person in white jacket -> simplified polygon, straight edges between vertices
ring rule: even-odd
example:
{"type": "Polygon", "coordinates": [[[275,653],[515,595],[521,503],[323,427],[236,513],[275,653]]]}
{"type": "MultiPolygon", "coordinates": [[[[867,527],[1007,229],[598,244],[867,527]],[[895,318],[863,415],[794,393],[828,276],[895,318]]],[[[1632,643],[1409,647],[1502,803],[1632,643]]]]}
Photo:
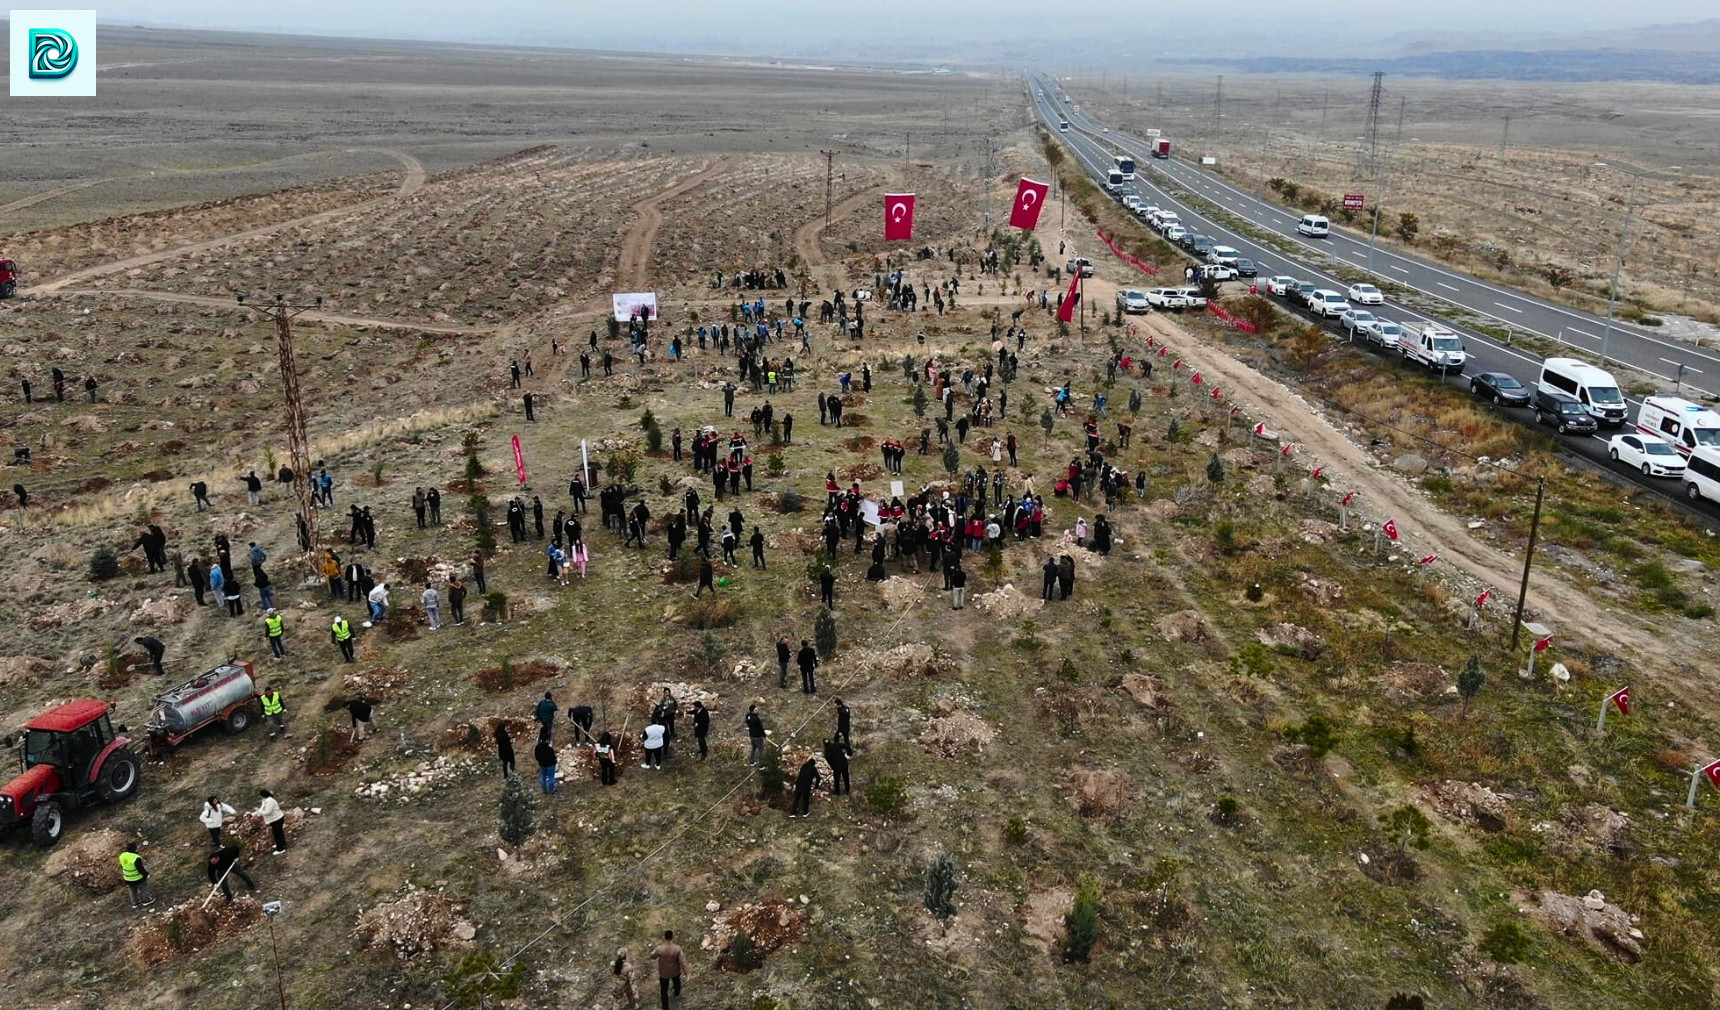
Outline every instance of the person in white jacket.
{"type": "Polygon", "coordinates": [[[251,812],[251,816],[261,818],[271,831],[274,845],[273,854],[279,855],[285,852],[287,848],[284,830],[284,812],[269,790],[259,790],[261,801],[257,810],[251,812]]]}
{"type": "Polygon", "coordinates": [[[236,816],[237,812],[233,807],[221,801],[215,796],[209,796],[198,817],[208,831],[213,849],[222,846],[222,831],[226,817],[236,816]]]}

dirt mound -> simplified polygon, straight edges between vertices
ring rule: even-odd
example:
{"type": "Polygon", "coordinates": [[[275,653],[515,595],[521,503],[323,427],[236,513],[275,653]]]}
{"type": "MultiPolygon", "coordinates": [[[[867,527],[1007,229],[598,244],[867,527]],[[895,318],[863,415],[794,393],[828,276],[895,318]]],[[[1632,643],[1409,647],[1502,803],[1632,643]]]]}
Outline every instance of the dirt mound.
{"type": "Polygon", "coordinates": [[[436,747],[443,750],[458,749],[476,753],[494,754],[494,733],[497,725],[506,725],[509,735],[515,746],[516,755],[523,749],[528,749],[536,733],[536,725],[530,720],[523,717],[492,716],[459,722],[439,736],[436,747]]]}
{"type": "Polygon", "coordinates": [[[982,751],[996,738],[996,731],[977,716],[964,710],[952,710],[934,716],[920,735],[919,741],[931,752],[947,757],[956,757],[969,750],[982,751]]]}
{"type": "Polygon", "coordinates": [[[1597,944],[1622,960],[1632,963],[1638,963],[1643,957],[1641,942],[1643,934],[1634,924],[1634,918],[1617,906],[1607,902],[1601,891],[1593,890],[1585,897],[1579,898],[1549,890],[1519,896],[1520,910],[1556,933],[1581,939],[1597,944]]]}
{"type": "Polygon", "coordinates": [[[212,518],[210,524],[213,532],[226,534],[230,538],[234,539],[257,528],[261,525],[261,521],[246,512],[241,512],[233,515],[212,518]]]}
{"type": "Polygon", "coordinates": [[[872,463],[858,463],[838,470],[838,476],[842,482],[864,482],[878,480],[886,476],[886,472],[880,464],[872,463]]]}
{"type": "MultiPolygon", "coordinates": [[[[365,782],[354,790],[356,796],[381,801],[409,802],[421,794],[454,781],[470,773],[475,766],[474,762],[441,755],[430,761],[421,762],[412,770],[387,779],[365,782]]],[[[516,757],[523,753],[530,755],[531,746],[516,736],[516,757]]]]}
{"type": "Polygon", "coordinates": [[[1630,818],[1627,814],[1596,803],[1585,806],[1567,805],[1562,811],[1563,826],[1570,836],[1577,838],[1605,852],[1622,855],[1628,853],[1632,847],[1629,840],[1630,818]]]}
{"type": "Polygon", "coordinates": [[[196,610],[196,605],[188,595],[172,594],[158,598],[146,598],[143,603],[130,613],[128,620],[132,623],[143,623],[155,626],[178,624],[182,622],[196,610]]]}
{"type": "Polygon", "coordinates": [[[49,660],[33,656],[0,656],[0,686],[14,686],[28,683],[52,671],[54,667],[49,660]]]}
{"type": "Polygon", "coordinates": [[[1129,808],[1134,803],[1134,795],[1127,776],[1120,771],[1083,769],[1074,771],[1071,777],[1070,800],[1081,816],[1090,818],[1114,816],[1129,808]]]}
{"type": "Polygon", "coordinates": [[[668,689],[678,703],[677,719],[685,721],[690,726],[692,705],[695,701],[701,702],[709,709],[715,710],[718,696],[716,692],[704,686],[685,682],[654,681],[639,685],[628,700],[629,707],[642,716],[648,715],[662,698],[664,689],[668,689]]]}
{"type": "Polygon", "coordinates": [[[1304,542],[1311,544],[1323,544],[1329,542],[1341,534],[1337,525],[1323,520],[1309,518],[1305,518],[1300,521],[1299,526],[1300,535],[1304,542]]]}
{"type": "Polygon", "coordinates": [[[754,958],[763,958],[789,944],[804,939],[808,933],[809,919],[805,907],[778,899],[767,899],[756,903],[749,902],[716,915],[709,931],[701,939],[701,949],[721,956],[726,955],[737,933],[745,931],[751,943],[754,958]]]}
{"type": "Polygon", "coordinates": [[[865,452],[874,449],[878,443],[874,437],[861,435],[847,439],[843,442],[844,447],[853,452],[865,452]]]}
{"type": "Polygon", "coordinates": [[[1416,696],[1426,698],[1441,696],[1447,692],[1448,682],[1444,672],[1436,665],[1428,663],[1401,662],[1393,665],[1375,679],[1389,693],[1401,696],[1416,696]]]}
{"type": "Polygon", "coordinates": [[[1153,520],[1162,523],[1167,523],[1179,517],[1182,513],[1182,507],[1172,499],[1159,499],[1146,504],[1143,509],[1147,516],[1153,520]]]}
{"type": "Polygon", "coordinates": [[[1306,659],[1315,659],[1321,650],[1322,641],[1318,635],[1307,629],[1291,623],[1275,623],[1257,630],[1256,637],[1260,644],[1273,649],[1295,649],[1306,659]]]}
{"type": "Polygon", "coordinates": [[[117,856],[128,840],[127,836],[113,829],[101,829],[91,833],[78,833],[58,845],[49,855],[44,865],[43,874],[51,878],[63,878],[93,893],[101,894],[110,892],[121,884],[117,856]]]}
{"type": "Polygon", "coordinates": [[[1065,932],[1065,917],[1073,908],[1074,896],[1072,891],[1060,888],[1033,894],[1019,910],[1024,919],[1024,929],[1033,942],[1048,954],[1061,949],[1063,945],[1065,932]]]}
{"type": "Polygon", "coordinates": [[[374,951],[393,950],[400,959],[409,959],[436,952],[466,946],[475,938],[476,928],[461,916],[462,908],[454,899],[440,892],[425,892],[409,884],[402,898],[382,903],[360,913],[353,935],[366,949],[374,951]]]}
{"type": "MultiPolygon", "coordinates": [[[[226,820],[223,837],[226,843],[239,845],[245,852],[255,855],[273,848],[272,834],[267,825],[257,817],[241,816],[226,820]]],[[[284,827],[289,839],[289,845],[298,836],[311,815],[303,808],[284,808],[284,827]]]]}
{"type": "Polygon", "coordinates": [[[1153,623],[1160,636],[1172,641],[1184,641],[1196,643],[1204,641],[1209,637],[1210,630],[1204,619],[1198,612],[1191,610],[1184,610],[1162,616],[1153,623]]]}
{"type": "Polygon", "coordinates": [[[927,595],[926,587],[918,581],[896,576],[877,584],[886,609],[892,612],[901,612],[925,600],[927,595]]]}
{"type": "Polygon", "coordinates": [[[1155,710],[1162,708],[1168,703],[1166,684],[1158,678],[1146,675],[1128,674],[1121,677],[1120,688],[1143,707],[1155,710]]]}
{"type": "Polygon", "coordinates": [[[132,930],[128,942],[132,955],[146,965],[160,965],[204,950],[257,925],[262,919],[261,905],[249,895],[238,896],[232,903],[219,900],[202,907],[203,898],[201,894],[196,898],[184,904],[150,915],[132,930]]]}
{"type": "Polygon", "coordinates": [[[1043,606],[1043,600],[1027,596],[1011,584],[1007,583],[993,592],[975,596],[972,601],[974,606],[988,616],[1000,621],[1009,622],[1019,621],[1039,611],[1043,606]]]}
{"type": "Polygon", "coordinates": [[[873,674],[903,680],[938,676],[950,671],[954,664],[946,657],[941,656],[929,645],[914,643],[901,645],[876,655],[868,662],[873,674]]]}
{"type": "Polygon", "coordinates": [[[84,597],[78,599],[55,605],[28,619],[28,626],[35,630],[49,630],[78,622],[107,612],[116,606],[111,600],[100,597],[84,597]]]}
{"type": "Polygon", "coordinates": [[[561,672],[563,667],[555,662],[540,660],[528,660],[517,662],[511,662],[505,674],[500,666],[482,669],[474,675],[480,687],[491,693],[504,693],[553,678],[561,672]]]}
{"type": "Polygon", "coordinates": [[[342,695],[347,698],[362,696],[375,703],[397,699],[406,695],[411,679],[411,673],[399,667],[377,667],[365,671],[345,674],[342,683],[342,695]]]}
{"type": "Polygon", "coordinates": [[[1469,783],[1447,780],[1426,786],[1419,790],[1422,802],[1448,820],[1478,828],[1491,834],[1503,830],[1508,826],[1510,797],[1496,792],[1478,783],[1469,783]]]}
{"type": "Polygon", "coordinates": [[[759,664],[749,659],[742,659],[736,663],[729,673],[732,680],[743,681],[753,679],[762,673],[759,664]]]}
{"type": "Polygon", "coordinates": [[[1345,595],[1343,586],[1335,581],[1319,578],[1308,572],[1300,572],[1298,576],[1297,589],[1324,606],[1330,606],[1342,601],[1345,595]]]}

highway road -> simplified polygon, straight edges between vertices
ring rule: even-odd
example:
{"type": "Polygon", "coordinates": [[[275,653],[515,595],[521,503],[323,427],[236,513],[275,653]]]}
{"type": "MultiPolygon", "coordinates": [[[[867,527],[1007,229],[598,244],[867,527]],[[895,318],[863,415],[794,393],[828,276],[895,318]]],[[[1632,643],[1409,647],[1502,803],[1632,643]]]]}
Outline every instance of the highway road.
{"type": "MultiPolygon", "coordinates": [[[[1604,318],[1488,282],[1436,263],[1378,245],[1371,250],[1368,234],[1351,235],[1334,226],[1329,239],[1309,239],[1295,231],[1302,212],[1282,207],[1175,156],[1150,162],[1157,171],[1253,227],[1299,245],[1311,256],[1326,255],[1352,268],[1375,274],[1381,286],[1398,285],[1446,301],[1512,328],[1567,343],[1599,357],[1607,324],[1604,318]]],[[[1672,384],[1678,364],[1686,365],[1684,385],[1710,397],[1720,386],[1720,353],[1654,335],[1642,328],[1614,320],[1610,338],[1605,338],[1608,358],[1672,384]]],[[[1029,78],[1033,88],[1045,90],[1045,107],[1066,115],[1073,126],[1114,145],[1116,153],[1136,155],[1138,164],[1147,164],[1148,141],[1114,130],[1110,132],[1083,112],[1053,101],[1060,92],[1042,77],[1029,78]]]]}
{"type": "MultiPolygon", "coordinates": [[[[1137,159],[1137,177],[1117,198],[1132,191],[1149,203],[1177,211],[1187,229],[1234,247],[1257,264],[1261,278],[1284,273],[1343,292],[1349,285],[1320,264],[1328,262],[1319,252],[1293,257],[1218,222],[1175,195],[1152,174],[1167,163],[1146,158],[1144,143],[1137,159]]],[[[1507,372],[1531,387],[1539,375],[1541,358],[1450,319],[1441,318],[1404,304],[1389,292],[1385,305],[1370,307],[1376,315],[1402,322],[1433,318],[1462,334],[1470,359],[1465,376],[1449,376],[1446,381],[1467,391],[1470,376],[1478,372],[1507,372]]],[[[1112,136],[1071,122],[1071,132],[1058,134],[1058,120],[1069,109],[1054,100],[1058,92],[1048,81],[1029,78],[1029,92],[1040,120],[1065,143],[1083,169],[1101,185],[1113,164],[1112,136]]],[[[1704,522],[1720,517],[1720,509],[1709,503],[1693,506],[1684,497],[1681,481],[1646,477],[1609,459],[1607,439],[1619,430],[1632,430],[1629,423],[1622,429],[1602,429],[1594,435],[1555,436],[1568,449],[1626,480],[1673,501],[1704,522]]],[[[1138,281],[1123,282],[1141,288],[1183,284],[1181,276],[1165,277],[1162,282],[1137,273],[1138,281]]],[[[1487,408],[1526,425],[1535,423],[1528,409],[1492,407],[1487,408]]],[[[1097,264],[1113,263],[1111,270],[1136,271],[1113,257],[1102,246],[1090,256],[1097,264]]],[[[1345,339],[1335,321],[1321,324],[1338,340],[1345,339]]],[[[1628,398],[1633,420],[1640,400],[1628,398]]],[[[1720,378],[1720,360],[1715,360],[1713,374],[1720,378]]],[[[1301,318],[1319,322],[1305,312],[1295,311],[1301,318]]],[[[1292,308],[1280,299],[1273,299],[1280,307],[1292,308]]],[[[1620,346],[1620,336],[1615,332],[1613,346],[1620,346]]],[[[1126,144],[1120,153],[1131,153],[1126,144]]],[[[1187,189],[1179,182],[1173,189],[1187,189]]]]}

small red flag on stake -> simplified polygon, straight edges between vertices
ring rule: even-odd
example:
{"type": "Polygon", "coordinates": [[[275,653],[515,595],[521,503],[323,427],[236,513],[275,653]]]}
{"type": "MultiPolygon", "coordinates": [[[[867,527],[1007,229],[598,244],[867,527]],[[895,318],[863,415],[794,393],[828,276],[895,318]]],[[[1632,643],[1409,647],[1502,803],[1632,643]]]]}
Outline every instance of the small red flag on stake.
{"type": "Polygon", "coordinates": [[[1710,782],[1715,788],[1720,789],[1720,759],[1703,767],[1702,773],[1710,782]]]}
{"type": "Polygon", "coordinates": [[[884,240],[889,241],[906,241],[912,238],[915,201],[915,194],[887,194],[884,198],[885,217],[884,230],[884,240]]]}
{"type": "MultiPolygon", "coordinates": [[[[1240,412],[1240,406],[1233,404],[1230,409],[1230,413],[1234,416],[1236,414],[1240,412]]],[[[1215,398],[1216,396],[1216,390],[1215,392],[1215,398]]]]}
{"type": "Polygon", "coordinates": [[[1358,492],[1353,490],[1344,495],[1339,503],[1343,507],[1348,507],[1351,502],[1358,492]]]}
{"type": "Polygon", "coordinates": [[[1157,346],[1156,342],[1156,338],[1149,336],[1148,341],[1148,345],[1150,349],[1157,346]]]}
{"type": "Polygon", "coordinates": [[[1311,480],[1319,480],[1323,474],[1323,466],[1316,466],[1311,473],[1311,480]]]}
{"type": "Polygon", "coordinates": [[[1537,653],[1545,651],[1551,646],[1554,637],[1550,634],[1545,637],[1537,640],[1533,643],[1533,651],[1537,653]]]}
{"type": "Polygon", "coordinates": [[[1221,396],[1221,392],[1220,387],[1214,386],[1211,391],[1211,396],[1214,401],[1220,400],[1221,396]]]}
{"type": "Polygon", "coordinates": [[[1618,690],[1609,696],[1609,700],[1619,711],[1623,715],[1629,715],[1631,703],[1630,689],[1628,686],[1618,690]]]}
{"type": "Polygon", "coordinates": [[[1159,349],[1159,356],[1162,358],[1168,355],[1168,346],[1161,346],[1159,349]]]}
{"type": "Polygon", "coordinates": [[[1395,543],[1399,540],[1399,532],[1395,524],[1395,519],[1388,519],[1381,527],[1382,533],[1390,540],[1395,543]]]}
{"type": "Polygon", "coordinates": [[[1480,610],[1490,599],[1493,593],[1493,589],[1487,588],[1475,599],[1475,609],[1480,610]]]}
{"type": "Polygon", "coordinates": [[[1195,371],[1192,375],[1191,380],[1193,385],[1198,386],[1202,384],[1202,378],[1199,372],[1195,371]]]}
{"type": "Polygon", "coordinates": [[[1291,455],[1293,448],[1293,443],[1286,443],[1281,448],[1281,455],[1287,458],[1291,455]]]}
{"type": "Polygon", "coordinates": [[[1180,358],[1174,361],[1172,365],[1173,371],[1180,370],[1182,363],[1180,358]]]}
{"type": "Polygon", "coordinates": [[[1437,555],[1433,554],[1429,554],[1421,557],[1419,560],[1420,565],[1425,566],[1433,564],[1438,560],[1437,555]]]}
{"type": "Polygon", "coordinates": [[[1049,188],[1048,184],[1026,178],[1022,178],[1018,184],[1018,190],[1009,221],[1010,226],[1021,229],[1031,231],[1035,229],[1049,188]]]}
{"type": "Polygon", "coordinates": [[[1266,426],[1264,421],[1257,423],[1253,430],[1254,435],[1258,437],[1265,437],[1266,433],[1266,426]]]}
{"type": "Polygon", "coordinates": [[[1080,298],[1081,272],[1078,268],[1071,278],[1070,285],[1063,302],[1057,310],[1057,318],[1061,321],[1067,323],[1073,320],[1077,302],[1080,298]]]}

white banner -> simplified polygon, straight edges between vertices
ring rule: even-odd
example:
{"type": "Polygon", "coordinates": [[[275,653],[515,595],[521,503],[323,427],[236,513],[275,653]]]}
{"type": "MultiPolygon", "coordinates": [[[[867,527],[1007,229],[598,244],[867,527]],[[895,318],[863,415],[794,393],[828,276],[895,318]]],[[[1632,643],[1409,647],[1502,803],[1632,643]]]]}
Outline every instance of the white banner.
{"type": "Polygon", "coordinates": [[[614,318],[621,322],[627,322],[637,314],[654,321],[659,318],[656,294],[651,292],[613,294],[612,301],[614,318]]]}

